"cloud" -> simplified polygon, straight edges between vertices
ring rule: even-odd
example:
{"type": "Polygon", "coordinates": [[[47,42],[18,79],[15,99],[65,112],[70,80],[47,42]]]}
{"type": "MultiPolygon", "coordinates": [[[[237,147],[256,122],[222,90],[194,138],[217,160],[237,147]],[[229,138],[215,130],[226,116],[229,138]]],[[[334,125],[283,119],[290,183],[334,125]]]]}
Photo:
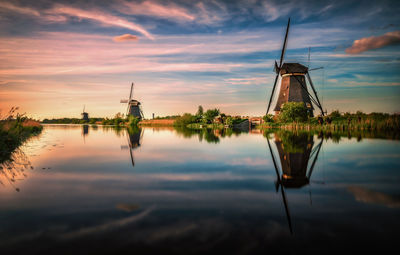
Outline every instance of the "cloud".
{"type": "Polygon", "coordinates": [[[55,15],[64,15],[81,18],[82,19],[87,19],[95,21],[100,23],[104,25],[121,27],[124,28],[141,33],[149,39],[154,40],[154,37],[145,29],[139,25],[129,21],[123,18],[105,13],[98,10],[84,10],[72,7],[61,5],[57,5],[47,12],[50,14],[55,15]]]}
{"type": "Polygon", "coordinates": [[[346,49],[346,53],[349,54],[358,54],[362,52],[374,49],[382,48],[383,47],[396,44],[400,44],[400,31],[392,31],[394,32],[389,32],[381,36],[374,36],[358,39],[360,40],[355,40],[352,46],[351,47],[346,49]]]}
{"type": "Polygon", "coordinates": [[[7,2],[0,2],[0,11],[1,9],[5,10],[19,13],[27,15],[37,16],[37,17],[41,16],[39,12],[38,11],[28,7],[23,7],[17,6],[11,3],[7,2]]]}
{"type": "Polygon", "coordinates": [[[350,186],[352,187],[348,187],[348,191],[352,193],[357,201],[369,204],[372,204],[383,205],[390,208],[399,208],[400,206],[400,199],[397,197],[380,192],[374,191],[369,190],[361,187],[355,186],[350,186]]]}
{"type": "Polygon", "coordinates": [[[139,15],[143,15],[155,17],[175,20],[182,21],[192,21],[196,18],[189,11],[184,8],[178,6],[174,4],[161,4],[154,2],[149,1],[145,1],[140,3],[129,2],[125,1],[120,1],[121,5],[117,7],[119,11],[126,14],[139,15]]]}
{"type": "Polygon", "coordinates": [[[123,35],[117,36],[112,39],[116,42],[136,41],[138,40],[138,37],[134,35],[129,34],[125,34],[123,35]]]}

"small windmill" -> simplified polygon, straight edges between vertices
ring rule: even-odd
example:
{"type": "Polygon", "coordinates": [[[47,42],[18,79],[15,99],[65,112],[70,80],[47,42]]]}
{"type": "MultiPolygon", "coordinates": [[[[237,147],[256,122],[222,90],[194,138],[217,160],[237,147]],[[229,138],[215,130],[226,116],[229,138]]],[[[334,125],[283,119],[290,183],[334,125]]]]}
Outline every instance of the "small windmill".
{"type": "Polygon", "coordinates": [[[313,109],[314,111],[313,103],[321,111],[321,115],[324,116],[324,112],[309,74],[309,68],[298,63],[284,63],[284,56],[285,54],[290,24],[290,18],[289,18],[279,63],[279,66],[275,60],[274,70],[276,75],[267,110],[267,115],[269,111],[279,77],[281,77],[280,89],[276,105],[274,108],[275,113],[279,114],[284,104],[288,102],[303,102],[308,110],[310,115],[313,116],[313,109]],[[307,87],[306,78],[314,94],[315,98],[308,91],[307,87]]]}
{"type": "Polygon", "coordinates": [[[127,103],[126,117],[127,116],[132,115],[140,120],[144,118],[143,111],[142,113],[141,107],[141,103],[138,101],[133,99],[133,90],[134,84],[132,81],[131,88],[129,96],[129,99],[123,99],[119,102],[122,103],[127,103]]]}
{"type": "Polygon", "coordinates": [[[85,113],[85,106],[84,104],[83,110],[81,114],[82,116],[82,120],[87,121],[89,121],[89,115],[86,111],[85,113]]]}

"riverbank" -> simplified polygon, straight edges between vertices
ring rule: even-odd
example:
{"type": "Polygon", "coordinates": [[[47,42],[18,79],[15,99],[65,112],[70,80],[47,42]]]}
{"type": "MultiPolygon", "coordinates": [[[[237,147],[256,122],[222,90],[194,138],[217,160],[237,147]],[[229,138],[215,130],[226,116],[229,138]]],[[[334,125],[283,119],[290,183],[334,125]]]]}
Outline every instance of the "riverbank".
{"type": "Polygon", "coordinates": [[[24,118],[18,118],[13,120],[6,120],[0,121],[0,163],[2,163],[9,158],[12,152],[21,145],[27,140],[31,137],[40,134],[43,128],[38,121],[31,120],[24,118]]]}

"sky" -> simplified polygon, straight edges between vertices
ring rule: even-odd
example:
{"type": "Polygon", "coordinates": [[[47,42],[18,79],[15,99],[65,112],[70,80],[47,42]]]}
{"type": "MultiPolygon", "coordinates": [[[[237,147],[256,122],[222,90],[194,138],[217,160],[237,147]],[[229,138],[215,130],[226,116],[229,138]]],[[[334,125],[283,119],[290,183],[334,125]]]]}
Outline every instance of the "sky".
{"type": "Polygon", "coordinates": [[[195,113],[199,104],[205,109],[218,108],[227,114],[258,116],[265,114],[275,77],[273,70],[274,61],[279,60],[287,22],[291,17],[291,23],[285,62],[299,62],[312,68],[323,67],[310,73],[324,109],[331,110],[400,113],[400,3],[396,1],[354,1],[338,0],[332,1],[278,0],[220,1],[216,0],[190,1],[160,1],[156,0],[134,1],[121,0],[99,1],[0,0],[0,107],[2,116],[13,106],[18,106],[20,112],[37,119],[68,117],[79,117],[84,107],[91,117],[112,117],[118,112],[125,112],[126,106],[119,101],[128,98],[131,82],[135,83],[134,98],[141,101],[145,117],[181,114],[186,112],[195,113]]]}

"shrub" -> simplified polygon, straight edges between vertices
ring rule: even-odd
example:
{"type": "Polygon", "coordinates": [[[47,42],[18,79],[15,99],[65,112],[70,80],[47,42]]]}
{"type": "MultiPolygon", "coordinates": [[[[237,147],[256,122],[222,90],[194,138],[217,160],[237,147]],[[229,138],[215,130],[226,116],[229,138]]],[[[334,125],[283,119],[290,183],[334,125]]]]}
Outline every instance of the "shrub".
{"type": "Polygon", "coordinates": [[[215,109],[217,108],[213,109],[210,109],[205,112],[203,118],[204,116],[204,118],[207,124],[208,123],[212,123],[215,117],[219,115],[220,113],[219,109],[215,109]]]}
{"type": "Polygon", "coordinates": [[[285,104],[284,104],[279,115],[279,120],[282,122],[295,122],[293,121],[299,122],[303,122],[308,120],[308,111],[304,104],[301,102],[289,102],[285,104]]]}
{"type": "Polygon", "coordinates": [[[186,113],[180,117],[177,118],[174,123],[175,126],[185,127],[189,124],[196,122],[196,117],[189,113],[186,113]]]}
{"type": "Polygon", "coordinates": [[[270,123],[274,122],[273,115],[271,114],[267,114],[264,116],[263,117],[264,122],[269,122],[270,123]]]}
{"type": "Polygon", "coordinates": [[[233,125],[233,118],[229,116],[229,117],[226,118],[225,123],[227,125],[230,127],[234,126],[233,125]]]}
{"type": "Polygon", "coordinates": [[[132,127],[137,127],[140,120],[136,117],[131,115],[129,115],[127,119],[128,121],[128,126],[134,128],[132,127]]]}

